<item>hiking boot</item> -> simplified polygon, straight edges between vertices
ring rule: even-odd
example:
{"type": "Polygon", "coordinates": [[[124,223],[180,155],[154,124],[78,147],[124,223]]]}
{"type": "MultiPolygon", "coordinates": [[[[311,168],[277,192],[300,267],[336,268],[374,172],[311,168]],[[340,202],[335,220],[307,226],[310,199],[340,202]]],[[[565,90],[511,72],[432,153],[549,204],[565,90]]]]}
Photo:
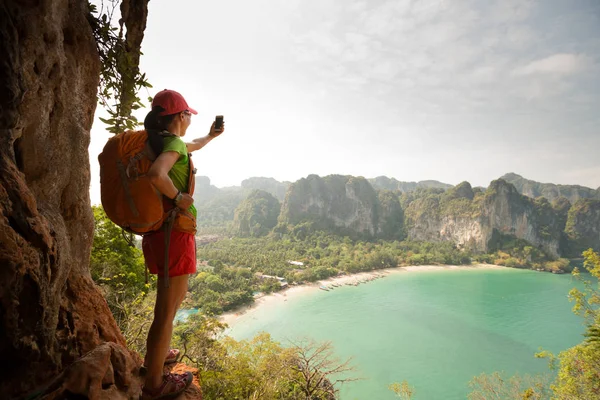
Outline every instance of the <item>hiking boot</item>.
{"type": "MultiPolygon", "coordinates": [[[[164,364],[167,365],[176,363],[180,352],[178,349],[170,349],[165,359],[164,364]]],[[[144,363],[140,368],[140,375],[144,376],[147,372],[147,367],[145,364],[145,360],[144,363]]]]}
{"type": "Polygon", "coordinates": [[[139,400],[148,400],[171,399],[176,397],[187,389],[193,381],[193,375],[189,372],[182,374],[175,374],[171,373],[164,375],[162,384],[158,388],[152,389],[144,387],[142,390],[142,394],[139,400]]]}

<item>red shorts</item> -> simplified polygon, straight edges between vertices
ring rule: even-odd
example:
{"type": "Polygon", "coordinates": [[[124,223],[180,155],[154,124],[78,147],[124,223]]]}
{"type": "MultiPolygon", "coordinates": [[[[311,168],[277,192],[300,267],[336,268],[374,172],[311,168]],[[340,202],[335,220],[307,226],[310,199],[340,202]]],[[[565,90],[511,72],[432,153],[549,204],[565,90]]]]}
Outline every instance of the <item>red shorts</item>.
{"type": "MultiPolygon", "coordinates": [[[[169,251],[169,277],[191,274],[196,272],[196,251],[195,236],[191,234],[177,231],[172,231],[170,240],[169,251]]],[[[164,232],[160,231],[143,237],[142,246],[145,261],[150,273],[164,276],[164,257],[165,243],[164,232]]]]}

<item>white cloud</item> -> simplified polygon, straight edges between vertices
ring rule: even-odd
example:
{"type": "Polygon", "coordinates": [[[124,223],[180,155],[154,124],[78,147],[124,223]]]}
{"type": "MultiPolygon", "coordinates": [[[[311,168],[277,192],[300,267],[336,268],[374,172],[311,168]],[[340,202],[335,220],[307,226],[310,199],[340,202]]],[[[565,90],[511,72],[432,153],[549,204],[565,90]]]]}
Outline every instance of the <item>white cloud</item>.
{"type": "Polygon", "coordinates": [[[498,79],[499,73],[498,68],[493,65],[481,65],[483,66],[476,67],[473,71],[470,77],[471,81],[476,84],[481,84],[493,82],[498,79]]]}
{"type": "Polygon", "coordinates": [[[508,48],[517,49],[526,49],[531,46],[537,41],[536,34],[532,29],[526,26],[518,25],[506,27],[505,42],[508,48]]]}
{"type": "Polygon", "coordinates": [[[379,8],[370,10],[364,19],[362,31],[366,34],[382,38],[389,37],[395,28],[394,15],[391,2],[382,4],[379,8]]]}
{"type": "Polygon", "coordinates": [[[391,61],[385,60],[386,61],[376,63],[372,70],[373,77],[378,80],[386,81],[390,81],[396,76],[398,72],[397,68],[391,61]]]}
{"type": "Polygon", "coordinates": [[[398,112],[411,114],[422,108],[428,112],[439,114],[517,111],[524,105],[546,111],[554,107],[563,109],[577,82],[572,76],[592,65],[593,58],[584,54],[593,54],[589,46],[559,44],[552,33],[536,22],[539,12],[544,10],[544,3],[537,0],[420,0],[364,2],[345,2],[337,0],[338,4],[344,4],[336,15],[312,15],[316,10],[306,5],[305,13],[313,21],[298,28],[293,36],[300,39],[296,42],[294,58],[332,93],[359,90],[366,97],[378,98],[393,105],[398,112]]]}
{"type": "Polygon", "coordinates": [[[536,101],[542,103],[551,98],[561,98],[569,90],[570,86],[565,80],[557,79],[545,79],[537,77],[534,79],[530,79],[517,85],[511,86],[510,94],[516,98],[526,99],[528,101],[536,101]]]}
{"type": "Polygon", "coordinates": [[[491,12],[489,14],[495,22],[504,23],[511,23],[523,21],[529,18],[536,6],[537,0],[502,0],[494,2],[491,8],[491,12]]]}
{"type": "Polygon", "coordinates": [[[436,16],[444,12],[450,7],[454,6],[456,4],[451,4],[451,2],[443,0],[420,0],[412,3],[411,12],[411,18],[415,18],[418,22],[426,21],[430,20],[436,16]]]}
{"type": "Polygon", "coordinates": [[[576,54],[560,53],[541,59],[533,61],[526,65],[518,68],[514,70],[514,75],[552,74],[557,75],[570,75],[575,74],[585,69],[589,62],[585,55],[576,54]]]}

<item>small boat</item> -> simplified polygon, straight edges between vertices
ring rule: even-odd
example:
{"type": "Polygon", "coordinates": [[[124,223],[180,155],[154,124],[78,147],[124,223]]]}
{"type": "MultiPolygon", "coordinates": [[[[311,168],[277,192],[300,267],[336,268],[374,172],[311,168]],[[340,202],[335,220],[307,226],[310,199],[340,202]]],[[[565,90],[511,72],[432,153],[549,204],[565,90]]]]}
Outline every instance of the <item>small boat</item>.
{"type": "Polygon", "coordinates": [[[325,286],[322,285],[318,288],[325,291],[330,291],[328,290],[330,289],[325,286]]]}

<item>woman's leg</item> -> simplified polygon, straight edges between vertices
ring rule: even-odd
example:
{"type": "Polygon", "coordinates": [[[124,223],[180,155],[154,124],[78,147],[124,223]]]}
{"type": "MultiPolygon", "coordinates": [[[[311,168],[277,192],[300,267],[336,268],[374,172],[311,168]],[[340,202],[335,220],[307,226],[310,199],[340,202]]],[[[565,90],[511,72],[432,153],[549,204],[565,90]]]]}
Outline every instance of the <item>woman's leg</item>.
{"type": "Polygon", "coordinates": [[[176,312],[184,298],[187,292],[189,275],[188,274],[169,278],[169,288],[164,288],[164,280],[160,275],[157,284],[157,295],[154,313],[154,319],[149,331],[146,348],[146,365],[148,369],[144,386],[148,388],[155,388],[161,385],[163,381],[163,369],[166,356],[170,346],[173,327],[173,322],[176,312]]]}

